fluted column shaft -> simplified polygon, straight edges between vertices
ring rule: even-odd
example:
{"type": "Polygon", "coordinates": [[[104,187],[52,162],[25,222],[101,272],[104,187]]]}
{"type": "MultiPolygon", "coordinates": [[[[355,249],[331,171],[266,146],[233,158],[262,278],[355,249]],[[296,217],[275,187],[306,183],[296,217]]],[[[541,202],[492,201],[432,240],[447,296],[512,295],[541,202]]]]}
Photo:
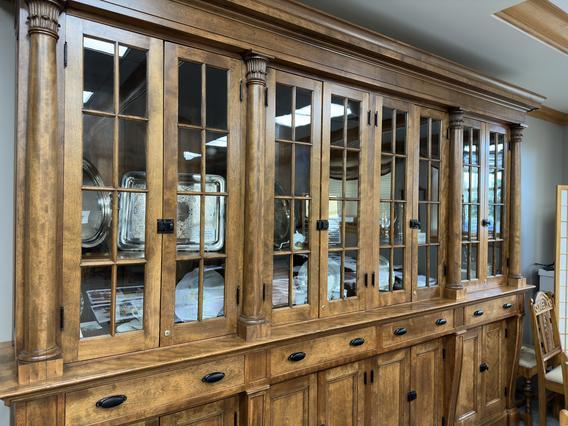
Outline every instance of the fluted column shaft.
{"type": "Polygon", "coordinates": [[[510,181],[510,215],[509,238],[509,280],[511,284],[517,284],[523,280],[520,261],[521,237],[521,143],[523,139],[523,132],[526,126],[519,125],[511,127],[511,132],[510,181]]]}

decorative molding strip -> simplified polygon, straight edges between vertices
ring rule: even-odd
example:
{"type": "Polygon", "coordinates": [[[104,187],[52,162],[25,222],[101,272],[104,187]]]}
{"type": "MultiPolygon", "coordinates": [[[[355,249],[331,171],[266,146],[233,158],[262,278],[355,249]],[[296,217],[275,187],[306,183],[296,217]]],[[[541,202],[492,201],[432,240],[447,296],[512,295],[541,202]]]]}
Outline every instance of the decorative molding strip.
{"type": "Polygon", "coordinates": [[[529,116],[557,124],[568,125],[568,113],[564,113],[560,111],[543,106],[539,109],[535,110],[528,113],[529,116]]]}

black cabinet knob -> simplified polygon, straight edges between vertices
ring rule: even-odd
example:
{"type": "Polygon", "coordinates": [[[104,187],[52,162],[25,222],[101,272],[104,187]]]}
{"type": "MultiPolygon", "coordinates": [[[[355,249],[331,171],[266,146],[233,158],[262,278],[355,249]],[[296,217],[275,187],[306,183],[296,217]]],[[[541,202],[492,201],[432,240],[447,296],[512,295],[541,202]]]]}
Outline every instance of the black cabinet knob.
{"type": "Polygon", "coordinates": [[[513,305],[512,303],[506,303],[504,304],[503,305],[503,309],[510,309],[514,306],[513,305]]]}
{"type": "Polygon", "coordinates": [[[420,220],[416,219],[411,219],[410,222],[410,228],[413,229],[421,229],[421,224],[420,220]]]}
{"type": "Polygon", "coordinates": [[[447,320],[444,318],[440,318],[436,320],[435,323],[437,326],[441,326],[447,324],[447,320]]]}
{"type": "Polygon", "coordinates": [[[484,227],[487,227],[491,225],[491,221],[486,219],[484,219],[481,221],[481,225],[484,227]]]}
{"type": "Polygon", "coordinates": [[[410,390],[407,395],[407,399],[409,402],[417,399],[417,392],[414,390],[410,390]]]}
{"type": "Polygon", "coordinates": [[[480,365],[479,369],[482,373],[489,370],[489,367],[487,363],[483,362],[480,365]]]}
{"type": "Polygon", "coordinates": [[[96,407],[107,409],[113,408],[118,406],[125,402],[128,398],[124,395],[112,395],[114,396],[110,396],[102,398],[96,402],[96,407]]]}
{"type": "Polygon", "coordinates": [[[202,382],[209,383],[213,383],[218,382],[224,378],[225,377],[225,373],[221,372],[212,372],[202,377],[202,382]]]}
{"type": "Polygon", "coordinates": [[[407,333],[407,329],[403,327],[399,327],[394,330],[393,334],[397,336],[401,336],[407,333]]]}
{"type": "Polygon", "coordinates": [[[295,352],[291,354],[290,354],[288,358],[288,360],[292,362],[296,362],[300,361],[304,359],[306,355],[305,352],[295,352]]]}
{"type": "Polygon", "coordinates": [[[351,345],[349,346],[360,346],[364,344],[366,339],[358,337],[351,340],[349,344],[351,345]]]}
{"type": "Polygon", "coordinates": [[[484,313],[484,311],[480,309],[481,310],[477,310],[472,314],[476,317],[479,317],[483,315],[484,313]]]}

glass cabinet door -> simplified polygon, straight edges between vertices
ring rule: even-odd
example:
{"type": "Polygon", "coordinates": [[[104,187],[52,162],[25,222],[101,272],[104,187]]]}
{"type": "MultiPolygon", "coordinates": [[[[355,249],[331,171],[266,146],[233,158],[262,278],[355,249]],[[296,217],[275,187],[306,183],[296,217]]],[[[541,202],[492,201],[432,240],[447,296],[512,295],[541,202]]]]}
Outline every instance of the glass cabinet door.
{"type": "Polygon", "coordinates": [[[269,71],[265,179],[270,183],[265,189],[267,203],[265,211],[266,247],[266,282],[271,283],[272,324],[310,319],[318,316],[318,303],[319,236],[316,230],[316,222],[320,216],[320,204],[321,106],[322,82],[275,70],[269,71]]]}
{"type": "Polygon", "coordinates": [[[66,70],[66,115],[64,184],[64,266],[63,270],[65,321],[63,344],[66,361],[103,356],[158,346],[161,239],[154,229],[161,209],[162,133],[162,43],[158,40],[98,24],[69,17],[67,35],[69,64],[66,70]]]}
{"type": "Polygon", "coordinates": [[[366,211],[368,199],[367,167],[369,94],[332,84],[324,84],[322,138],[322,196],[321,217],[327,219],[328,228],[321,233],[320,290],[320,316],[330,315],[358,310],[364,306],[363,277],[361,267],[364,263],[363,239],[365,234],[361,224],[362,213],[366,211]]]}
{"type": "Polygon", "coordinates": [[[238,268],[241,252],[239,245],[241,216],[240,164],[241,160],[240,148],[241,138],[240,122],[242,105],[239,100],[239,84],[242,78],[242,61],[199,50],[165,43],[165,91],[164,208],[163,217],[173,222],[175,231],[163,237],[161,345],[184,342],[233,333],[236,328],[236,291],[241,279],[238,268]]]}

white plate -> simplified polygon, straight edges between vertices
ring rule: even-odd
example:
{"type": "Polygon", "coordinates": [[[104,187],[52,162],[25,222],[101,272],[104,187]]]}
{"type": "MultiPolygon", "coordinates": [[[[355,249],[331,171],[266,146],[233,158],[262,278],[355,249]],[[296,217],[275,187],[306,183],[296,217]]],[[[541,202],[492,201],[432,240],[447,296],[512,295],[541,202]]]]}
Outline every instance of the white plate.
{"type": "MultiPolygon", "coordinates": [[[[176,295],[175,314],[182,322],[197,321],[198,305],[198,285],[199,269],[197,268],[186,274],[179,282],[176,287],[176,295]]],[[[213,269],[208,269],[204,273],[203,319],[219,317],[223,315],[224,307],[224,277],[213,269]]]]}

